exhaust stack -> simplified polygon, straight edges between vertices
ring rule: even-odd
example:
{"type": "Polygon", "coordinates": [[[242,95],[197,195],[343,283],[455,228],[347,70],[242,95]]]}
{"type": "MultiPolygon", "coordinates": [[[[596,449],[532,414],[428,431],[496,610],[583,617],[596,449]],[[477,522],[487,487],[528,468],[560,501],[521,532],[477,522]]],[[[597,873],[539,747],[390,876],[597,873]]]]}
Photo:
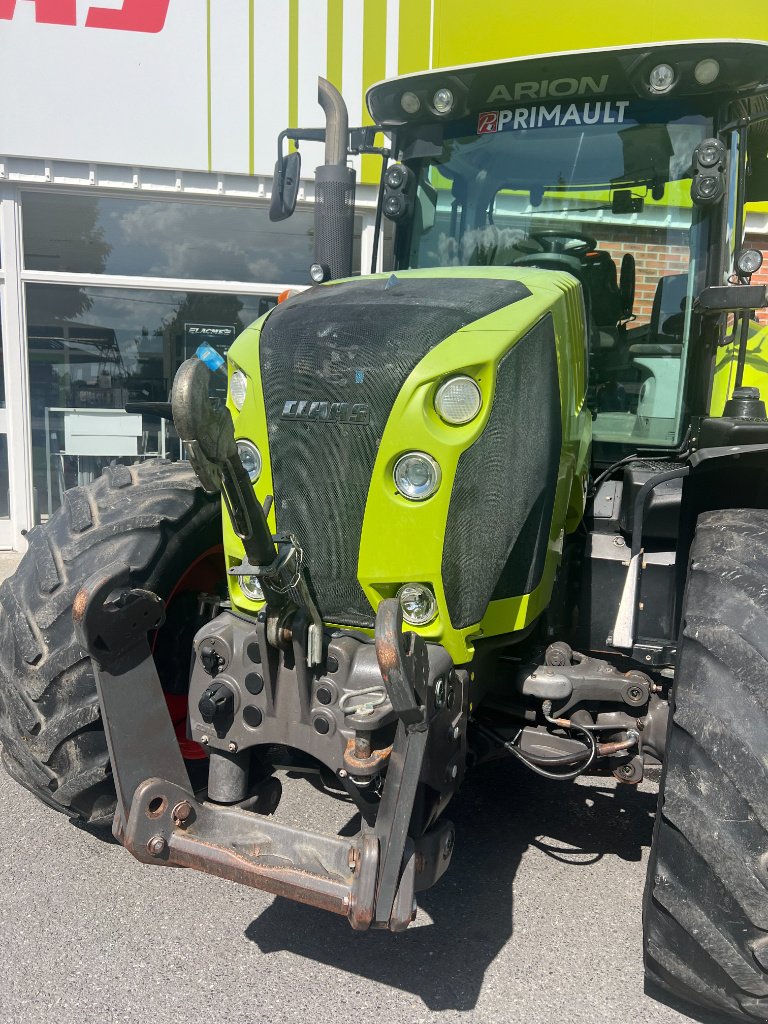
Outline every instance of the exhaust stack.
{"type": "Polygon", "coordinates": [[[326,122],[325,163],[315,170],[315,261],[323,270],[323,280],[351,277],[356,178],[355,171],[346,165],[348,140],[348,115],[345,103],[340,93],[329,81],[321,77],[318,80],[318,101],[324,111],[326,122]]]}

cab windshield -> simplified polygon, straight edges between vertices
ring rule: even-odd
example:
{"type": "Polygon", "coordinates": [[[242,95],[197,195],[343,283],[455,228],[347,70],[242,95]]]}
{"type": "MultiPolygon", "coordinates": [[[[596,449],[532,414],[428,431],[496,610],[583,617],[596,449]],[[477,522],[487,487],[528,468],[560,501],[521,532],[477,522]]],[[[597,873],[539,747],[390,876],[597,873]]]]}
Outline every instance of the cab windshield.
{"type": "Polygon", "coordinates": [[[510,110],[487,111],[460,122],[439,126],[429,139],[404,140],[403,158],[417,173],[419,183],[414,221],[398,233],[398,263],[414,267],[473,265],[531,266],[572,273],[582,284],[589,327],[590,367],[590,404],[595,412],[594,435],[597,440],[664,446],[679,444],[683,415],[683,393],[693,297],[702,288],[709,217],[690,201],[690,177],[694,149],[713,132],[711,119],[675,105],[643,101],[604,100],[587,102],[535,104],[510,110]]]}

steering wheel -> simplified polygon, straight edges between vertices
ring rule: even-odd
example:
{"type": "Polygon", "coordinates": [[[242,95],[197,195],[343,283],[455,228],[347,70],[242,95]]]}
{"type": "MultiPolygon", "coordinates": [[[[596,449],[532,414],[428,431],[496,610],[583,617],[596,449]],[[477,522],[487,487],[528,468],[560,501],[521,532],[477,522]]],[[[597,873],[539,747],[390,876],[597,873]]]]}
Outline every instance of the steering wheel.
{"type": "Polygon", "coordinates": [[[583,256],[597,248],[597,241],[594,237],[563,228],[547,230],[529,234],[527,238],[539,244],[542,252],[563,254],[578,257],[583,256]],[[571,245],[567,244],[574,241],[581,244],[571,245]]]}

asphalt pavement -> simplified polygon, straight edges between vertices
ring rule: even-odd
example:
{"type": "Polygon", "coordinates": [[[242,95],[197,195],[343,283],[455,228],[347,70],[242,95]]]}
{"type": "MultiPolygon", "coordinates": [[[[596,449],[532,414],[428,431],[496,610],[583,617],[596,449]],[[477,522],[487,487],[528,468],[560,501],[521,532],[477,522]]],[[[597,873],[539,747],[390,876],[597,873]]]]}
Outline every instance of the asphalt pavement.
{"type": "MultiPolygon", "coordinates": [[[[458,832],[453,864],[439,884],[421,897],[417,920],[406,933],[354,932],[343,919],[196,872],[140,865],[121,847],[78,826],[34,798],[0,771],[0,1024],[181,1024],[207,1020],[229,1024],[324,1022],[482,1022],[486,1024],[604,1024],[634,1020],[649,1024],[678,1024],[690,1018],[644,993],[641,948],[641,899],[656,799],[653,782],[630,788],[601,778],[562,784],[541,779],[515,763],[498,762],[476,769],[449,810],[458,832]]],[[[284,796],[277,816],[306,828],[347,830],[355,825],[348,805],[321,795],[304,780],[284,778],[284,796]]]]}

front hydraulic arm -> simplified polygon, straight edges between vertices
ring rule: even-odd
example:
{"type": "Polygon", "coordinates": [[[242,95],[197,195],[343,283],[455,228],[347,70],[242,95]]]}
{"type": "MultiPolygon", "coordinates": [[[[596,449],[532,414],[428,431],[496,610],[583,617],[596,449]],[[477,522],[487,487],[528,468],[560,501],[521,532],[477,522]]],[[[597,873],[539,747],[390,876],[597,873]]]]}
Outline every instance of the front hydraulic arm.
{"type": "Polygon", "coordinates": [[[307,584],[301,547],[291,534],[272,536],[264,509],[256,498],[251,481],[239,458],[232,418],[228,409],[216,410],[209,398],[210,370],[198,358],[191,358],[183,363],[175,377],[172,393],[172,407],[175,426],[187,448],[190,460],[203,486],[210,492],[221,491],[234,531],[242,542],[245,553],[244,561],[230,570],[232,575],[258,576],[269,610],[275,619],[302,608],[309,618],[307,656],[309,666],[319,665],[322,654],[322,621],[307,584]]]}
{"type": "Polygon", "coordinates": [[[171,402],[175,426],[188,451],[191,463],[206,490],[212,493],[221,490],[234,530],[242,542],[248,560],[255,566],[268,566],[275,560],[276,550],[263,508],[255,497],[252,485],[238,455],[232,418],[228,409],[216,410],[209,398],[210,369],[196,357],[185,361],[179,369],[174,380],[171,402]]]}

